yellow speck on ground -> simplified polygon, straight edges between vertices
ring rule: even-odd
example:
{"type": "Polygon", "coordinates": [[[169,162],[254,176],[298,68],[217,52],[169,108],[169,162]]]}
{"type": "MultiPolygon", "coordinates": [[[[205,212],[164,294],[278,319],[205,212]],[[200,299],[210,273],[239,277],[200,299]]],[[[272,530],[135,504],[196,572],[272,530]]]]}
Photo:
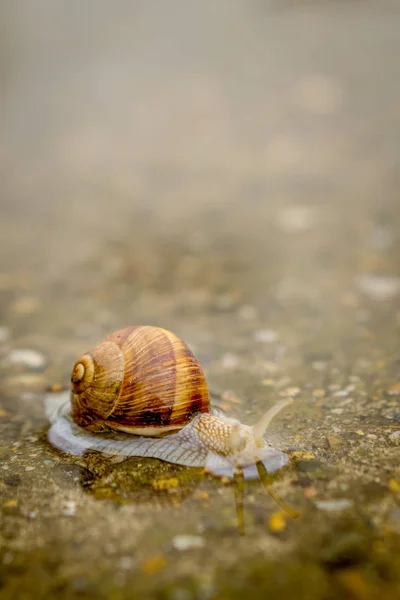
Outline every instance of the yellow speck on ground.
{"type": "Polygon", "coordinates": [[[393,493],[400,493],[400,480],[394,479],[396,478],[392,478],[389,480],[388,487],[389,491],[393,493]]]}
{"type": "Polygon", "coordinates": [[[166,566],[167,562],[167,558],[164,554],[160,554],[142,563],[142,568],[143,572],[149,575],[157,572],[166,566]]]}
{"type": "Polygon", "coordinates": [[[324,389],[320,388],[316,389],[314,389],[312,393],[314,397],[318,398],[322,398],[324,397],[326,393],[324,389]]]}
{"type": "Polygon", "coordinates": [[[0,417],[7,417],[9,413],[6,412],[8,411],[3,410],[5,409],[0,408],[0,417]]]}
{"type": "Polygon", "coordinates": [[[365,434],[363,430],[359,429],[360,430],[356,430],[355,433],[360,436],[364,436],[365,434]]]}
{"type": "Polygon", "coordinates": [[[14,499],[10,499],[12,500],[5,501],[3,504],[3,507],[7,508],[16,507],[18,504],[18,500],[14,499]]]}
{"type": "Polygon", "coordinates": [[[267,386],[273,386],[275,382],[274,381],[273,379],[270,379],[266,378],[268,379],[263,379],[262,381],[262,385],[267,386]]]}
{"type": "Polygon", "coordinates": [[[163,491],[179,487],[179,482],[178,478],[173,477],[173,478],[160,479],[156,479],[151,482],[152,486],[155,491],[163,491]]]}
{"type": "Polygon", "coordinates": [[[277,511],[270,516],[269,521],[269,527],[272,532],[277,533],[281,532],[282,531],[286,528],[286,523],[285,514],[280,511],[277,511]]]}
{"type": "Polygon", "coordinates": [[[51,386],[51,391],[56,392],[61,391],[63,387],[61,384],[57,383],[51,386]]]}
{"type": "Polygon", "coordinates": [[[303,460],[311,460],[315,458],[315,456],[313,453],[309,452],[296,451],[291,454],[292,458],[303,460]]]}

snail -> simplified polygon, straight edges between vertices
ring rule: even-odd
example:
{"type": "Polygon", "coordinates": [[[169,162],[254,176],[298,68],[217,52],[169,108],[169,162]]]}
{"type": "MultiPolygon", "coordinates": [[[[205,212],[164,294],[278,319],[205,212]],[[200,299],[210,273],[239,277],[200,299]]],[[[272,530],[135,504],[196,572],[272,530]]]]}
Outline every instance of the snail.
{"type": "Polygon", "coordinates": [[[245,425],[211,407],[209,393],[202,368],[189,347],[172,332],[154,326],[132,326],[114,332],[80,358],[73,367],[71,378],[71,391],[48,394],[45,399],[46,415],[51,425],[48,431],[48,439],[53,446],[72,455],[80,455],[89,450],[96,450],[109,455],[125,457],[150,457],[185,466],[202,467],[215,475],[232,477],[240,469],[246,479],[258,478],[256,466],[261,462],[270,474],[287,464],[288,456],[270,445],[263,436],[272,418],[293,400],[289,399],[282,400],[268,410],[255,426],[245,425]]]}

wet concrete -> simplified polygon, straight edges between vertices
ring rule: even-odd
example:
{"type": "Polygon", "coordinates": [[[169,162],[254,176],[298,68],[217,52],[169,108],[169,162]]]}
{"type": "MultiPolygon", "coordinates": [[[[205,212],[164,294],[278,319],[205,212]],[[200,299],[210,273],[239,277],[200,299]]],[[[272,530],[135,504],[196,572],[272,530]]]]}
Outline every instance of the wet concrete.
{"type": "Polygon", "coordinates": [[[241,597],[245,589],[253,598],[368,599],[400,596],[400,425],[399,418],[400,236],[399,177],[400,11],[396,2],[231,2],[105,3],[64,6],[45,1],[31,5],[14,2],[2,5],[0,47],[0,163],[2,185],[0,235],[0,399],[1,597],[163,598],[172,599],[241,597]],[[291,466],[275,477],[273,488],[300,517],[295,520],[271,498],[259,481],[245,484],[243,519],[240,506],[241,486],[204,476],[201,469],[187,469],[152,460],[134,459],[118,463],[94,453],[79,459],[58,452],[47,443],[42,399],[45,386],[66,381],[75,358],[110,331],[135,322],[169,327],[191,345],[204,367],[210,387],[235,391],[242,403],[225,403],[225,409],[250,424],[280,397],[293,396],[295,404],[277,419],[270,433],[275,444],[291,454],[291,466]]]}

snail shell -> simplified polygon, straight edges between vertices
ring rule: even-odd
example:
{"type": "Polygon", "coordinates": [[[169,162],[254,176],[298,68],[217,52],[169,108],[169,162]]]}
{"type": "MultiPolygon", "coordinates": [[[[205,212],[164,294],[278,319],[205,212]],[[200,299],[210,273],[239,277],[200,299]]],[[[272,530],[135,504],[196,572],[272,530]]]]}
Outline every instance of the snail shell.
{"type": "Polygon", "coordinates": [[[209,396],[204,374],[197,360],[187,345],[174,334],[164,329],[148,326],[133,326],[118,331],[110,335],[76,362],[71,376],[72,390],[72,417],[75,423],[88,430],[98,432],[112,430],[151,436],[179,429],[190,422],[196,414],[209,412],[209,396]]]}
{"type": "Polygon", "coordinates": [[[239,467],[247,479],[257,478],[256,462],[262,462],[270,474],[288,463],[287,455],[273,448],[263,437],[271,419],[291,401],[283,400],[273,406],[253,428],[218,413],[210,407],[209,396],[204,374],[197,360],[186,344],[172,333],[164,329],[148,326],[134,326],[117,331],[107,337],[74,364],[71,379],[72,392],[50,393],[45,399],[46,414],[51,424],[48,434],[49,440],[55,447],[77,456],[88,450],[96,450],[111,455],[124,456],[147,456],[182,465],[205,468],[216,475],[232,477],[239,467]]]}

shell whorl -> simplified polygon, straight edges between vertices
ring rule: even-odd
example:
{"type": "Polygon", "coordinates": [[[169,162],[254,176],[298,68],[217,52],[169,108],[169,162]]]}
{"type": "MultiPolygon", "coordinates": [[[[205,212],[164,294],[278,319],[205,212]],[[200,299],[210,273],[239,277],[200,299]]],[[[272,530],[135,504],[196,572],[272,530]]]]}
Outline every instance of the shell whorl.
{"type": "Polygon", "coordinates": [[[180,428],[185,425],[197,414],[209,412],[209,397],[204,374],[197,360],[185,343],[172,333],[164,329],[148,326],[127,327],[110,335],[75,364],[72,376],[72,418],[77,424],[92,430],[114,429],[144,435],[153,435],[180,428]]]}
{"type": "Polygon", "coordinates": [[[114,343],[104,340],[75,363],[72,373],[71,379],[72,393],[71,397],[72,405],[72,417],[78,425],[94,430],[102,430],[102,424],[113,410],[121,389],[124,375],[124,358],[121,349],[114,343]]]}

